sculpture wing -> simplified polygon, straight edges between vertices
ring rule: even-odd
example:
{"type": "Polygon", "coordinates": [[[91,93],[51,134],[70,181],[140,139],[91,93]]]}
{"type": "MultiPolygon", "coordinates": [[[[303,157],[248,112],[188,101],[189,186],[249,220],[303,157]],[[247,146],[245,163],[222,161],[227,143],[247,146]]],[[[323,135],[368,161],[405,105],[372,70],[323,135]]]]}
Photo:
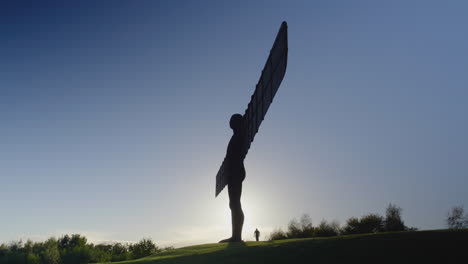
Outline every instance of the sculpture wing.
{"type": "MultiPolygon", "coordinates": [[[[285,75],[287,65],[288,49],[287,23],[284,21],[281,26],[264,67],[260,78],[246,110],[243,116],[244,120],[244,136],[245,134],[244,157],[245,157],[255,136],[278,89],[285,75]]],[[[224,160],[216,176],[216,189],[215,196],[217,196],[224,188],[227,184],[227,175],[224,169],[225,160],[224,160]]]]}

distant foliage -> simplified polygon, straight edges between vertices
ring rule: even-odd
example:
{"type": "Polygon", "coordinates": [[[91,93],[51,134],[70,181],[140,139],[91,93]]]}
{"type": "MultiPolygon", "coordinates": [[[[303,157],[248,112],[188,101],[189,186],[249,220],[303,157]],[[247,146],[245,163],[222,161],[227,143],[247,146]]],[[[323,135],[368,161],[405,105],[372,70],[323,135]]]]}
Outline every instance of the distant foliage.
{"type": "MultiPolygon", "coordinates": [[[[387,231],[401,231],[405,230],[412,231],[416,231],[418,228],[409,228],[405,226],[401,215],[402,209],[396,205],[390,204],[387,208],[385,217],[378,214],[372,213],[365,215],[360,218],[350,217],[343,226],[340,226],[338,222],[334,221],[329,222],[325,220],[321,221],[318,226],[313,226],[312,221],[309,215],[305,214],[301,217],[299,221],[295,218],[289,222],[287,230],[277,229],[270,234],[270,240],[274,240],[294,238],[322,237],[357,234],[384,232],[387,231]]],[[[458,213],[454,219],[461,219],[458,213]]],[[[451,223],[461,223],[452,220],[451,223]]],[[[463,222],[468,225],[468,221],[463,222]]],[[[455,226],[460,226],[459,224],[455,226]]]]}
{"type": "MultiPolygon", "coordinates": [[[[120,243],[110,244],[100,244],[96,245],[87,242],[87,238],[77,233],[72,235],[64,235],[58,239],[50,238],[43,242],[33,242],[29,240],[25,243],[18,241],[0,245],[0,264],[80,264],[102,262],[112,262],[130,260],[148,256],[154,253],[161,251],[150,239],[143,239],[134,244],[124,244],[120,243]]],[[[164,250],[172,249],[172,247],[166,247],[164,250]]]]}
{"type": "Polygon", "coordinates": [[[275,240],[295,238],[323,237],[328,236],[335,236],[340,234],[340,226],[336,221],[328,222],[324,220],[316,227],[313,226],[312,221],[309,215],[305,214],[301,216],[300,220],[295,219],[295,218],[290,221],[286,232],[279,228],[274,230],[270,235],[270,240],[275,240]]]}
{"type": "Polygon", "coordinates": [[[468,215],[464,215],[464,208],[460,206],[456,206],[451,209],[448,214],[446,219],[448,228],[453,229],[455,229],[468,228],[468,215]]]}

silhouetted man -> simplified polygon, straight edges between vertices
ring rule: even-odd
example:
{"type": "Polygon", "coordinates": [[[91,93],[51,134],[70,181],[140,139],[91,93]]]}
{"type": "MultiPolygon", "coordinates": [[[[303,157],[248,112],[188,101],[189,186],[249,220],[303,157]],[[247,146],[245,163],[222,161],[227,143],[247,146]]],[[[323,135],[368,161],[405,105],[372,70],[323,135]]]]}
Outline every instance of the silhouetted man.
{"type": "Polygon", "coordinates": [[[260,232],[256,227],[255,233],[254,231],[255,236],[257,243],[259,240],[260,232]]]}
{"type": "Polygon", "coordinates": [[[241,237],[244,220],[244,215],[241,206],[241,201],[242,183],[246,175],[245,168],[243,163],[244,157],[244,143],[245,141],[243,133],[243,117],[239,114],[235,114],[231,116],[230,125],[234,133],[228,145],[226,157],[226,167],[228,182],[228,186],[229,204],[231,212],[232,230],[232,235],[230,238],[219,241],[222,242],[238,242],[243,241],[241,237]]]}

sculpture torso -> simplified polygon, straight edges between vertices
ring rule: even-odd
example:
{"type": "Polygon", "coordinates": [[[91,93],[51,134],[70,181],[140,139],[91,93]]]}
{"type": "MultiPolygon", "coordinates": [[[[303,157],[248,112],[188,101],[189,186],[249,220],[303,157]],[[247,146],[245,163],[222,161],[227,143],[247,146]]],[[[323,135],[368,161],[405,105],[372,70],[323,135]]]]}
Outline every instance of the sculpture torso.
{"type": "Polygon", "coordinates": [[[235,133],[231,138],[228,145],[226,157],[227,164],[227,169],[229,182],[238,181],[242,182],[245,178],[246,173],[245,172],[243,150],[243,144],[244,140],[243,136],[239,133],[235,133]]]}

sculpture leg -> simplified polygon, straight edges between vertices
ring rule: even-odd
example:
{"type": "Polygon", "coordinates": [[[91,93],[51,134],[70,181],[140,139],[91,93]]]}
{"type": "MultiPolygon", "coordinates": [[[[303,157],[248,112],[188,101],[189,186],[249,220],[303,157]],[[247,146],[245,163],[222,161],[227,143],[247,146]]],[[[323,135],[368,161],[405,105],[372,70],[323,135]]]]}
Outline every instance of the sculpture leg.
{"type": "Polygon", "coordinates": [[[232,237],[233,241],[242,241],[241,237],[242,235],[242,231],[244,220],[244,216],[241,205],[241,201],[242,183],[243,182],[239,181],[228,186],[228,190],[230,199],[230,204],[232,223],[232,237]]]}
{"type": "Polygon", "coordinates": [[[241,203],[240,198],[241,200],[242,186],[242,181],[234,182],[228,184],[228,191],[230,203],[229,203],[231,211],[232,231],[232,237],[219,242],[238,242],[242,241],[242,232],[244,220],[244,215],[242,210],[241,203]]]}

